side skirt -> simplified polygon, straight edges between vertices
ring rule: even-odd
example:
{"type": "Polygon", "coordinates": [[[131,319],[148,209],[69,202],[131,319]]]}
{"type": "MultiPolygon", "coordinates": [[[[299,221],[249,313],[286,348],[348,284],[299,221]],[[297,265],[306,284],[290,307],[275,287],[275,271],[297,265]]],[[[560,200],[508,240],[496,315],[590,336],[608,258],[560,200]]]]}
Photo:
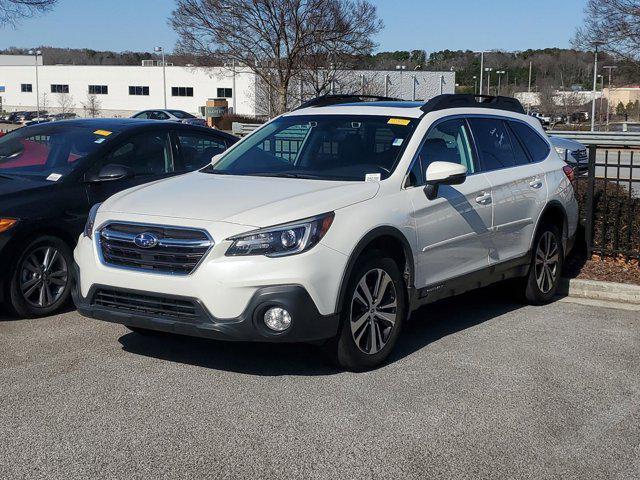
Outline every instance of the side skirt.
{"type": "Polygon", "coordinates": [[[414,288],[409,292],[410,298],[410,306],[412,311],[424,305],[446,298],[461,294],[465,292],[490,285],[495,283],[513,278],[523,277],[528,274],[531,260],[531,251],[523,256],[485,268],[441,282],[418,289],[414,288]]]}

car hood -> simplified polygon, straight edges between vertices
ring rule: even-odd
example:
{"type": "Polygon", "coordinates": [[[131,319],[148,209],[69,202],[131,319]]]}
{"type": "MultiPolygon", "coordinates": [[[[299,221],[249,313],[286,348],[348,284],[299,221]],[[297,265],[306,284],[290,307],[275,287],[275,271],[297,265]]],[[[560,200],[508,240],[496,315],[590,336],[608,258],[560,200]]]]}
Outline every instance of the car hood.
{"type": "Polygon", "coordinates": [[[112,196],[101,208],[101,212],[111,212],[150,216],[225,222],[257,227],[274,225],[308,217],[342,208],[374,197],[379,189],[378,183],[312,180],[270,177],[222,175],[195,172],[133,188],[112,196]]]}
{"type": "Polygon", "coordinates": [[[40,180],[29,180],[19,177],[7,178],[0,176],[0,214],[9,215],[15,215],[16,209],[26,203],[33,195],[37,195],[46,190],[53,190],[55,187],[55,182],[40,180]]]}

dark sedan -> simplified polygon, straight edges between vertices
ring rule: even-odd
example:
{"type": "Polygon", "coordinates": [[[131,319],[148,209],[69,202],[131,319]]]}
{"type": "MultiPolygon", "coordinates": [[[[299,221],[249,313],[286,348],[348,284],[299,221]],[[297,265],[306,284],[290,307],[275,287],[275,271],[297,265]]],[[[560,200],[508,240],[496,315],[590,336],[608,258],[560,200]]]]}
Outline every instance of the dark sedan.
{"type": "Polygon", "coordinates": [[[66,302],[69,296],[72,258],[72,250],[83,228],[91,206],[122,190],[141,184],[195,170],[209,163],[212,157],[236,142],[237,138],[219,131],[184,124],[128,119],[86,119],[47,123],[18,129],[0,138],[0,300],[20,316],[37,316],[50,314],[66,302]]]}

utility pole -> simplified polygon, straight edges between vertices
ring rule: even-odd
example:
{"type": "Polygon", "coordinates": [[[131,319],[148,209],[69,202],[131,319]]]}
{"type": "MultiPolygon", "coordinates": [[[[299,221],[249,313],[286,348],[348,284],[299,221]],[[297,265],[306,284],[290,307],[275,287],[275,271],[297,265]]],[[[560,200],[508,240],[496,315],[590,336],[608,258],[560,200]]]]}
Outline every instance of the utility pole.
{"type": "Polygon", "coordinates": [[[498,76],[498,86],[497,93],[498,97],[500,95],[501,87],[501,79],[502,75],[506,73],[504,70],[498,70],[500,71],[496,71],[496,73],[498,76]]]}
{"type": "Polygon", "coordinates": [[[532,61],[530,61],[529,69],[528,88],[528,96],[529,98],[527,104],[527,114],[531,113],[530,112],[531,102],[530,94],[531,92],[532,74],[532,61]]]}
{"type": "Polygon", "coordinates": [[[608,69],[608,85],[607,104],[606,123],[607,127],[607,131],[609,131],[610,113],[611,107],[610,98],[611,100],[612,77],[612,70],[618,68],[617,66],[603,66],[603,69],[608,69]]]}
{"type": "Polygon", "coordinates": [[[602,42],[594,42],[593,45],[595,46],[594,61],[593,86],[592,108],[591,125],[591,131],[595,131],[595,112],[596,106],[597,84],[597,77],[598,55],[598,47],[604,43],[602,42]]]}
{"type": "Polygon", "coordinates": [[[479,52],[481,56],[480,72],[479,91],[480,95],[482,94],[483,90],[483,82],[484,62],[484,51],[480,52],[479,52]]]}
{"type": "Polygon", "coordinates": [[[39,94],[39,90],[38,67],[38,56],[41,56],[42,51],[38,50],[31,50],[27,53],[34,55],[35,61],[35,71],[36,93],[37,116],[38,118],[40,117],[39,94]]]}
{"type": "Polygon", "coordinates": [[[163,75],[163,87],[164,105],[164,109],[168,108],[167,107],[166,83],[165,55],[164,48],[160,46],[158,46],[153,49],[156,53],[160,52],[161,54],[162,61],[163,75]]]}
{"type": "Polygon", "coordinates": [[[485,68],[485,70],[487,73],[487,95],[490,95],[490,75],[493,68],[487,67],[489,68],[485,68]]]}

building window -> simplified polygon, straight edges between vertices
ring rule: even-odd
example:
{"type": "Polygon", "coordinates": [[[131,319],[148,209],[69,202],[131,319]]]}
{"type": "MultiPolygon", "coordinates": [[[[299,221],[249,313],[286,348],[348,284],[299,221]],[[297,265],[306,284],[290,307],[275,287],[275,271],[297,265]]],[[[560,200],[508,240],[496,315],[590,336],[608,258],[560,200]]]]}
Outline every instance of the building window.
{"type": "Polygon", "coordinates": [[[193,87],[172,87],[171,91],[173,96],[189,97],[193,97],[193,87]]]}
{"type": "Polygon", "coordinates": [[[32,92],[32,84],[21,84],[21,92],[28,93],[32,92]]]}
{"type": "Polygon", "coordinates": [[[88,88],[88,93],[91,94],[99,95],[104,95],[108,94],[108,86],[106,85],[89,85],[88,88]]]}
{"type": "Polygon", "coordinates": [[[220,98],[231,98],[233,95],[232,88],[217,88],[217,97],[220,98]]]}
{"type": "Polygon", "coordinates": [[[69,85],[61,84],[51,84],[51,93],[69,93],[69,85]]]}
{"type": "Polygon", "coordinates": [[[148,96],[149,94],[149,87],[147,86],[129,86],[129,95],[139,95],[148,96]]]}

